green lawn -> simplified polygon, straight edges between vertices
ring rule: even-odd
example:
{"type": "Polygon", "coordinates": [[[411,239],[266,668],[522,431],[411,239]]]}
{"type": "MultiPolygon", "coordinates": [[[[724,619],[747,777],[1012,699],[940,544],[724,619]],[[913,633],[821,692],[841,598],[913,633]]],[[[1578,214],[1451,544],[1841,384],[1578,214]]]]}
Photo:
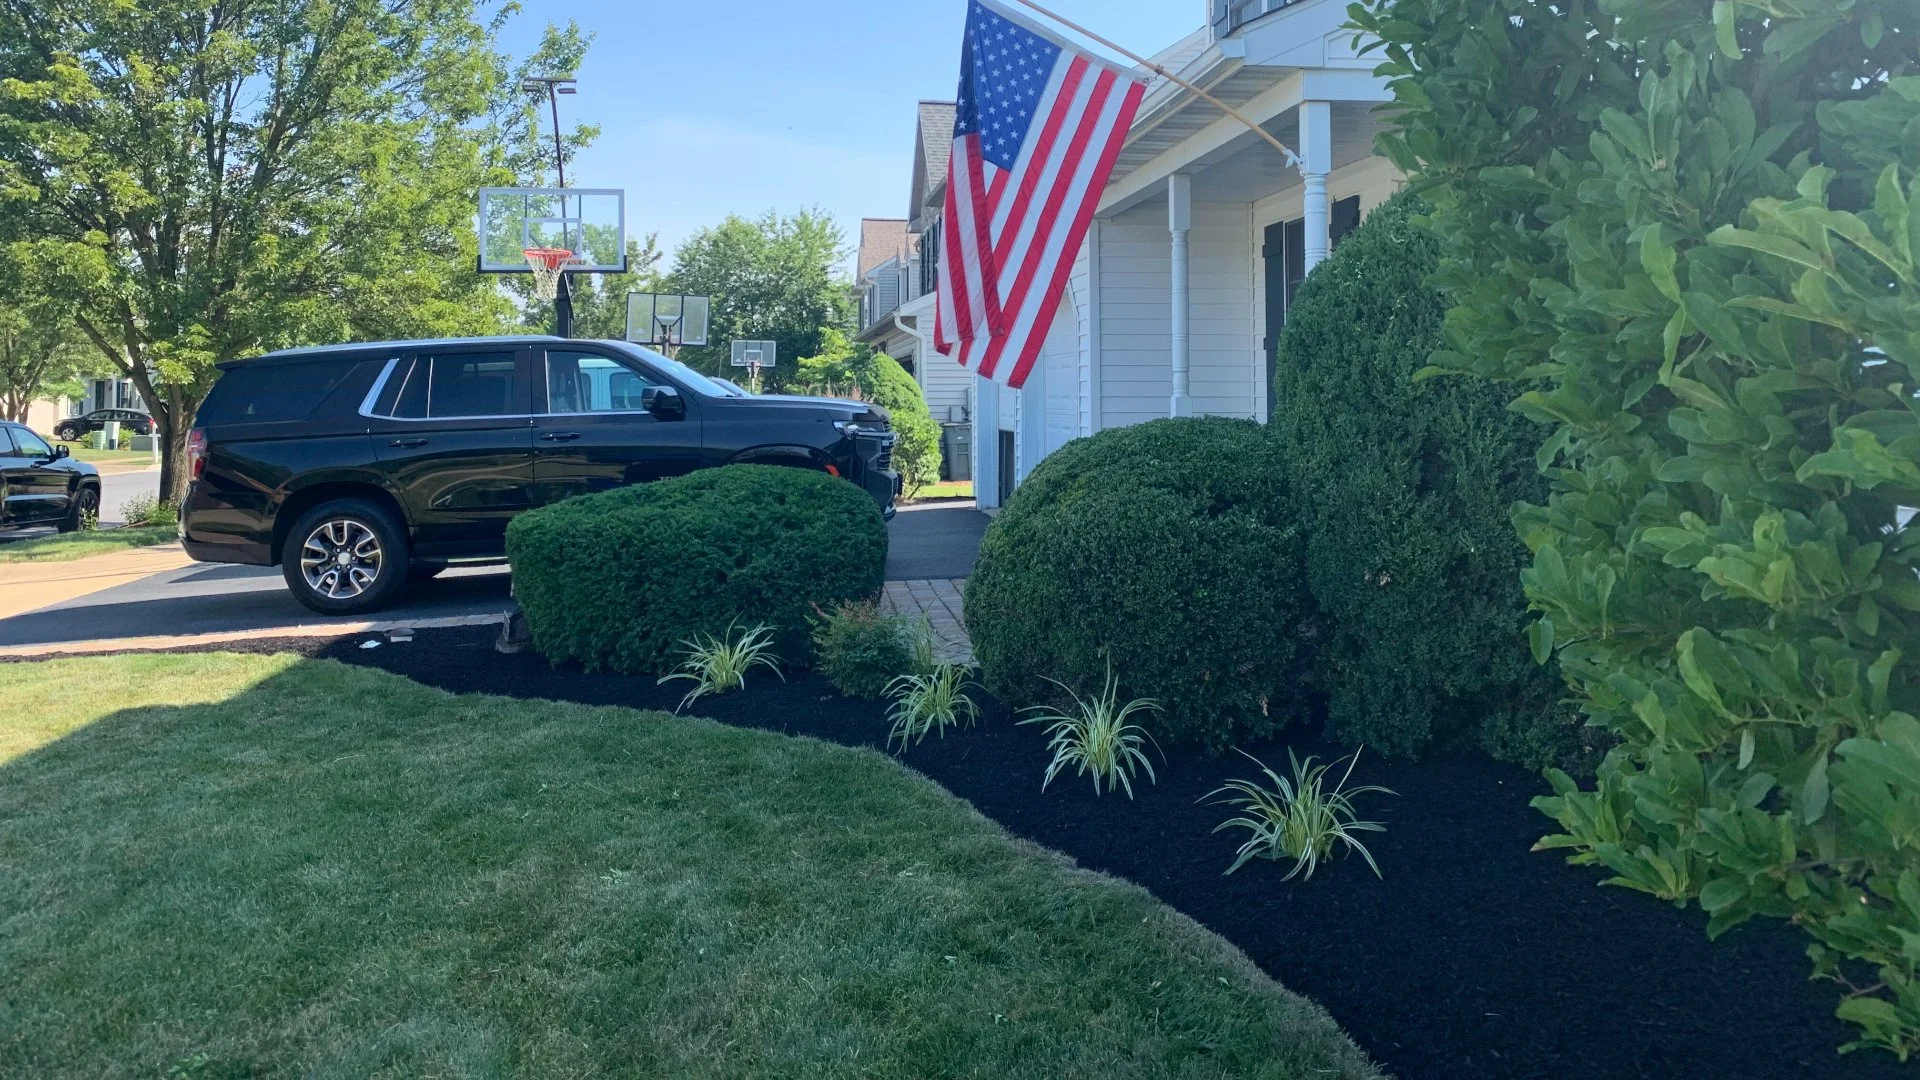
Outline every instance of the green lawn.
{"type": "Polygon", "coordinates": [[[55,441],[56,446],[65,445],[69,450],[70,456],[77,460],[94,463],[126,462],[150,462],[153,456],[150,451],[116,450],[98,450],[90,449],[83,443],[63,443],[55,441]]]}
{"type": "Polygon", "coordinates": [[[957,498],[972,498],[975,494],[972,480],[964,481],[940,482],[924,488],[916,495],[915,500],[957,498]]]}
{"type": "Polygon", "coordinates": [[[67,561],[131,548],[169,543],[177,539],[177,529],[174,525],[80,531],[0,544],[0,563],[44,562],[67,561]]]}
{"type": "Polygon", "coordinates": [[[202,655],[90,658],[0,667],[0,972],[0,1076],[906,1077],[1376,1077],[1320,1009],[1269,981],[1236,951],[1144,893],[1011,838],[952,796],[880,755],[655,713],[449,695],[383,673],[291,658],[202,655]]]}

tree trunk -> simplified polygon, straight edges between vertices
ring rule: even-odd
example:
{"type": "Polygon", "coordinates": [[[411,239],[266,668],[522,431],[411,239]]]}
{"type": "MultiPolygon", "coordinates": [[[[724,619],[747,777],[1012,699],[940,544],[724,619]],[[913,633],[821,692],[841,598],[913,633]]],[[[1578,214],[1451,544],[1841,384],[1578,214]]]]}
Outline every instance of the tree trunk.
{"type": "Polygon", "coordinates": [[[190,479],[187,468],[186,443],[189,427],[175,425],[171,409],[166,415],[155,414],[155,438],[159,440],[161,455],[161,471],[159,488],[162,502],[178,507],[183,504],[190,479]]]}

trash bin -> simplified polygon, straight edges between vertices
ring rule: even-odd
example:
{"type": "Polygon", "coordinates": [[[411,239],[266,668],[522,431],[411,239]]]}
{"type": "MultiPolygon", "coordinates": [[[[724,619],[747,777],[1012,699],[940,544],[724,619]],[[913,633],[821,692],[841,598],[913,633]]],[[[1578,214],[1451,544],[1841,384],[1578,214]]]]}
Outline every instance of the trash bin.
{"type": "Polygon", "coordinates": [[[966,481],[971,479],[971,425],[966,423],[943,423],[942,462],[942,478],[947,481],[966,481]]]}

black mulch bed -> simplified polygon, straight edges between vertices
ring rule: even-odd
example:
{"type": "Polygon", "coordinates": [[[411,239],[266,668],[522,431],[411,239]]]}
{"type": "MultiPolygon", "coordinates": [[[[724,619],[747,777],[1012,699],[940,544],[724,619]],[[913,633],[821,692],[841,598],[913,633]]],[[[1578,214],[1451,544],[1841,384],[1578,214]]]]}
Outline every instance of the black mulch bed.
{"type": "MultiPolygon", "coordinates": [[[[1195,802],[1228,778],[1254,772],[1246,759],[1174,752],[1132,803],[1121,794],[1095,798],[1085,780],[1038,787],[1046,758],[1041,732],[987,701],[980,728],[910,749],[903,761],[969,801],[1009,831],[1066,853],[1082,865],[1131,879],[1232,942],[1278,980],[1324,1005],[1361,1046],[1401,1078],[1741,1078],[1877,1078],[1915,1075],[1881,1051],[1836,1055],[1851,1030],[1831,1016],[1839,994],[1833,984],[1809,982],[1804,937],[1781,923],[1751,924],[1711,944],[1704,935],[1705,917],[1623,889],[1598,887],[1599,874],[1528,849],[1551,823],[1527,805],[1545,784],[1527,771],[1471,756],[1400,765],[1363,758],[1354,782],[1383,784],[1400,794],[1362,803],[1389,831],[1367,839],[1386,877],[1378,881],[1359,859],[1338,860],[1307,882],[1282,883],[1278,865],[1259,861],[1226,878],[1237,833],[1209,833],[1228,813],[1195,802]]],[[[538,655],[502,656],[493,650],[495,627],[420,632],[414,642],[362,650],[360,641],[266,641],[218,646],[221,650],[289,651],[376,667],[448,690],[671,710],[682,692],[647,679],[556,670],[538,655]]],[[[763,678],[743,693],[702,700],[694,712],[720,721],[858,746],[881,747],[886,733],[883,704],[844,699],[809,674],[786,684],[763,678]]],[[[1287,748],[1279,742],[1246,748],[1283,772],[1287,748]]],[[[1329,753],[1298,737],[1297,751],[1329,753]]]]}

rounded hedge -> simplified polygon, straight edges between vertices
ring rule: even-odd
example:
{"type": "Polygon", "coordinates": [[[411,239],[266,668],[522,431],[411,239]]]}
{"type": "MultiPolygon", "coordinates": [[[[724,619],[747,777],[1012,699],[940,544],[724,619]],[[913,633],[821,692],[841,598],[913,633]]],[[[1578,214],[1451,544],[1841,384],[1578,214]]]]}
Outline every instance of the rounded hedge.
{"type": "Polygon", "coordinates": [[[1280,339],[1271,427],[1291,467],[1306,541],[1306,578],[1328,626],[1316,660],[1334,738],[1407,757],[1458,734],[1477,735],[1495,755],[1532,764],[1563,762],[1577,750],[1578,727],[1562,706],[1557,675],[1533,663],[1526,641],[1527,608],[1519,573],[1531,561],[1509,518],[1514,502],[1542,498],[1546,485],[1534,460],[1546,431],[1507,409],[1514,388],[1479,380],[1414,378],[1443,344],[1444,299],[1426,282],[1438,265],[1436,244],[1413,220],[1424,210],[1416,197],[1402,195],[1377,208],[1301,286],[1280,339]]]}
{"type": "Polygon", "coordinates": [[[800,469],[757,465],[736,465],[573,499],[521,515],[507,529],[507,553],[513,567],[515,595],[527,618],[536,648],[556,663],[577,661],[588,669],[661,674],[678,665],[685,639],[764,623],[775,629],[777,654],[788,665],[808,660],[810,617],[839,603],[871,597],[882,587],[888,539],[880,508],[866,492],[842,479],[800,469]]]}
{"type": "Polygon", "coordinates": [[[1301,678],[1311,607],[1300,573],[1302,534],[1293,518],[1277,444],[1253,421],[1186,417],[1115,429],[1070,443],[1043,461],[990,526],[964,594],[965,622],[988,689],[1003,701],[1022,706],[1059,698],[1053,678],[1083,693],[1099,691],[1110,660],[1124,697],[1154,697],[1165,711],[1143,723],[1163,742],[1194,741],[1219,750],[1240,737],[1262,735],[1303,712],[1301,678]]]}
{"type": "Polygon", "coordinates": [[[869,399],[888,411],[897,440],[894,456],[895,466],[903,475],[908,496],[939,481],[942,461],[941,439],[942,429],[932,416],[921,387],[912,374],[890,356],[880,353],[871,358],[869,399]]]}

